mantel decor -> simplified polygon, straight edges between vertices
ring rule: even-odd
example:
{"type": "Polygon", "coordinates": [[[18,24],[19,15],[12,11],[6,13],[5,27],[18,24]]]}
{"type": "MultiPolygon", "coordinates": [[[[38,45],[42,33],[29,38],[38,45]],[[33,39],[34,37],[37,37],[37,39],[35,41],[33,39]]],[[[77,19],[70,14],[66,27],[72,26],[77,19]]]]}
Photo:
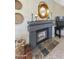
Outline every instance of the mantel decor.
{"type": "Polygon", "coordinates": [[[49,13],[49,9],[47,4],[43,1],[39,3],[38,8],[38,16],[43,19],[48,17],[49,13]]]}

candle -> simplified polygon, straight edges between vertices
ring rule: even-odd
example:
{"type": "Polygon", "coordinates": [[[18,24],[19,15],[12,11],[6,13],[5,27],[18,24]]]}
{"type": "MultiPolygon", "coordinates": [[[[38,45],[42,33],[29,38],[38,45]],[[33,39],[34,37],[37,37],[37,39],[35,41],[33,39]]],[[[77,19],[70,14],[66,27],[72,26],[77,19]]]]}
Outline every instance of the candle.
{"type": "Polygon", "coordinates": [[[32,16],[32,22],[33,20],[33,12],[31,16],[32,16]]]}
{"type": "Polygon", "coordinates": [[[38,15],[35,15],[36,20],[37,22],[37,19],[38,15]]]}
{"type": "Polygon", "coordinates": [[[52,11],[51,13],[51,21],[52,19],[52,11]]]}

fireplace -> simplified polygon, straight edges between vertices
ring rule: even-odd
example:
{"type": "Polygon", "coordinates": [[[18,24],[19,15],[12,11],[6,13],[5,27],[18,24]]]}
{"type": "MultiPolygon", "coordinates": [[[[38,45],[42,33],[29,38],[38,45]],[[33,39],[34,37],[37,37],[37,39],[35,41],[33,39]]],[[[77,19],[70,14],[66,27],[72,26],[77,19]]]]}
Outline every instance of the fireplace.
{"type": "Polygon", "coordinates": [[[28,26],[29,36],[29,43],[30,45],[33,49],[37,47],[40,43],[44,42],[44,41],[49,39],[52,38],[52,26],[54,25],[52,20],[47,20],[45,21],[34,21],[28,22],[28,26]]]}
{"type": "Polygon", "coordinates": [[[46,29],[41,29],[36,31],[36,40],[37,38],[36,43],[39,44],[47,39],[48,39],[48,28],[44,28],[46,29]]]}

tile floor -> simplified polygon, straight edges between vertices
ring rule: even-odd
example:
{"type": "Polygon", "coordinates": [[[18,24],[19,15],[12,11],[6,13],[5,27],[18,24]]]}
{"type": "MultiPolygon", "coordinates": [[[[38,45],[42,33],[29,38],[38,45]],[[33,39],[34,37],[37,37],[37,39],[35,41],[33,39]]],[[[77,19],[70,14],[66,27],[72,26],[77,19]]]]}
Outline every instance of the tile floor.
{"type": "Polygon", "coordinates": [[[58,41],[59,43],[47,56],[43,56],[39,49],[37,47],[33,52],[33,59],[64,59],[64,38],[63,36],[60,40],[58,37],[54,37],[56,38],[52,38],[58,41]]]}

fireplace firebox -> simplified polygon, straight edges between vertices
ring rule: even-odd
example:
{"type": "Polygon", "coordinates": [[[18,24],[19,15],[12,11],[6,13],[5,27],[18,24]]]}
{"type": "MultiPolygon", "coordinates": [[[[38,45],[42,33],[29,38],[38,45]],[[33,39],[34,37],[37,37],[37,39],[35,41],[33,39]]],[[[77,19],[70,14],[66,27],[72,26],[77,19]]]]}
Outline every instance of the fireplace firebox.
{"type": "Polygon", "coordinates": [[[48,28],[44,28],[46,29],[41,29],[36,31],[36,40],[37,38],[36,43],[39,44],[47,39],[48,39],[48,34],[49,34],[48,32],[48,28]]]}
{"type": "Polygon", "coordinates": [[[49,40],[47,39],[52,38],[52,26],[54,25],[52,20],[47,20],[45,21],[34,21],[28,22],[28,26],[29,36],[29,43],[30,45],[33,49],[37,47],[38,45],[46,40],[49,40]]]}

